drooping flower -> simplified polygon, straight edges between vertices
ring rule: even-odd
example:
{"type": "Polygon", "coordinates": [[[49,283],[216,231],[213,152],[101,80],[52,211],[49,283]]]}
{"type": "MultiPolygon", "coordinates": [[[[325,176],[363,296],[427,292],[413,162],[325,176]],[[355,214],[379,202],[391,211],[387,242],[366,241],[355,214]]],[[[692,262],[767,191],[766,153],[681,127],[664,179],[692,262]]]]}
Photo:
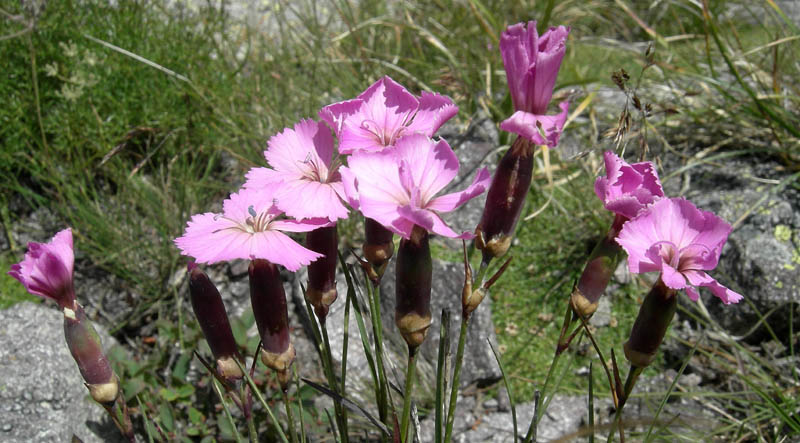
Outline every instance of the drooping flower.
{"type": "Polygon", "coordinates": [[[332,221],[347,217],[348,212],[342,201],[345,195],[338,169],[338,160],[334,159],[334,140],[329,128],[324,123],[306,119],[299,122],[292,128],[287,128],[282,132],[270,138],[267,149],[264,153],[266,160],[272,168],[255,168],[249,171],[244,187],[259,190],[277,186],[274,196],[276,206],[289,216],[299,219],[326,218],[332,221]]]}
{"type": "Polygon", "coordinates": [[[329,223],[327,219],[312,219],[301,221],[279,218],[284,213],[274,205],[274,187],[260,190],[243,189],[231,195],[223,204],[222,214],[209,213],[197,214],[188,222],[184,235],[174,240],[176,245],[184,255],[193,256],[198,263],[213,263],[236,259],[265,259],[284,266],[292,272],[322,256],[305,248],[297,243],[282,232],[307,232],[329,223]]]}
{"type": "Polygon", "coordinates": [[[356,153],[349,158],[348,167],[341,170],[350,197],[359,200],[360,210],[364,215],[377,221],[395,233],[409,239],[415,224],[431,232],[448,237],[469,239],[474,235],[468,232],[456,233],[440,218],[439,213],[451,211],[485,191],[491,177],[485,168],[478,171],[472,184],[465,190],[436,197],[437,193],[456,177],[459,167],[458,159],[445,140],[435,142],[424,135],[416,134],[403,137],[393,149],[377,153],[356,153]]]}
{"type": "Polygon", "coordinates": [[[376,152],[393,145],[404,136],[412,134],[423,134],[430,137],[438,130],[440,126],[458,112],[458,108],[448,97],[434,93],[424,92],[417,98],[388,76],[384,76],[372,85],[355,99],[337,103],[324,107],[319,113],[320,118],[331,126],[339,139],[339,153],[348,154],[360,151],[376,152]]]}
{"type": "Polygon", "coordinates": [[[500,125],[501,129],[524,137],[539,145],[556,146],[567,117],[568,107],[567,100],[559,104],[560,112],[555,115],[546,115],[555,83],[565,52],[565,45],[570,29],[564,26],[552,27],[541,36],[538,35],[535,20],[527,24],[519,23],[508,27],[501,36],[500,47],[515,113],[500,125]]]}
{"type": "Polygon", "coordinates": [[[597,178],[595,184],[595,191],[597,195],[603,202],[606,209],[629,219],[635,217],[643,208],[659,199],[665,196],[658,176],[652,162],[644,162],[631,164],[627,163],[611,151],[605,151],[604,157],[606,176],[597,178]]]}
{"type": "Polygon", "coordinates": [[[29,293],[56,301],[62,309],[67,308],[74,309],[75,299],[73,280],[74,254],[72,233],[70,228],[58,232],[48,243],[30,242],[24,258],[20,263],[12,265],[8,273],[23,284],[29,293]]]}
{"type": "Polygon", "coordinates": [[[706,286],[726,304],[736,303],[743,299],[741,295],[723,286],[705,272],[716,268],[724,244],[732,228],[729,224],[711,212],[699,210],[690,202],[682,198],[660,199],[624,225],[616,241],[628,252],[628,265],[631,272],[636,273],[661,271],[661,279],[667,287],[676,290],[685,289],[688,296],[696,301],[699,296],[696,286],[706,286]]]}

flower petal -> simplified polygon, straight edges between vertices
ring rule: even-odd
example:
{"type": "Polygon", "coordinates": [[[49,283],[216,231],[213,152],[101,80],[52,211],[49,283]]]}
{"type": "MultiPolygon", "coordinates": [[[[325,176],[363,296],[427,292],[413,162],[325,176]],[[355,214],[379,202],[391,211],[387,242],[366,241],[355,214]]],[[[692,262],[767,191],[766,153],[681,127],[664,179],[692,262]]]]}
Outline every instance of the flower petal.
{"type": "Polygon", "coordinates": [[[423,91],[419,101],[419,106],[411,124],[408,125],[407,131],[411,133],[420,133],[430,137],[448,120],[458,113],[458,108],[449,97],[434,93],[423,91]]]}
{"type": "Polygon", "coordinates": [[[348,211],[333,188],[330,184],[304,180],[293,180],[280,185],[275,197],[277,207],[289,216],[300,220],[314,218],[324,218],[334,221],[340,218],[347,218],[348,211]]]}
{"type": "Polygon", "coordinates": [[[708,287],[714,295],[721,299],[724,304],[738,303],[743,297],[742,295],[735,292],[720,284],[713,278],[706,273],[701,271],[685,271],[684,274],[692,285],[708,287]]]}
{"type": "Polygon", "coordinates": [[[322,177],[321,181],[326,181],[333,154],[334,141],[331,132],[324,123],[308,119],[303,119],[291,128],[287,128],[282,132],[271,137],[268,142],[268,147],[264,154],[266,159],[275,170],[296,178],[308,177],[310,175],[316,174],[322,177]]]}
{"type": "Polygon", "coordinates": [[[538,115],[523,111],[517,111],[509,118],[500,123],[500,129],[509,132],[515,133],[523,137],[532,141],[538,145],[546,145],[550,147],[555,147],[558,143],[562,130],[567,118],[569,103],[565,101],[559,104],[561,112],[555,115],[538,115]]]}
{"type": "Polygon", "coordinates": [[[323,256],[302,246],[284,234],[278,231],[267,231],[257,233],[253,235],[250,241],[250,258],[258,258],[265,259],[273,263],[282,265],[288,270],[293,272],[319,258],[323,256]]]}
{"type": "MultiPolygon", "coordinates": [[[[410,222],[419,226],[429,231],[443,236],[452,238],[471,239],[475,236],[470,232],[464,232],[459,234],[451,229],[435,212],[423,209],[413,208],[409,205],[399,207],[398,211],[402,217],[410,222]]],[[[410,237],[410,231],[408,235],[404,235],[405,239],[410,237]]]]}
{"type": "Polygon", "coordinates": [[[489,187],[492,178],[490,172],[485,168],[481,168],[476,175],[471,185],[463,191],[452,193],[436,197],[429,202],[426,207],[427,209],[434,210],[441,212],[449,212],[459,207],[471,199],[481,194],[489,187]]]}

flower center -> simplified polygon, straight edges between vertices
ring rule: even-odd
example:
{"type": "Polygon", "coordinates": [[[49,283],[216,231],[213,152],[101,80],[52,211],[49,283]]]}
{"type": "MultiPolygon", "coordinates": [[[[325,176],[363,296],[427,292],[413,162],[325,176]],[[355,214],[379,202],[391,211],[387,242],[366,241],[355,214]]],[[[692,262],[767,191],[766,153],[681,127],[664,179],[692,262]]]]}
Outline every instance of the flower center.
{"type": "Polygon", "coordinates": [[[268,210],[257,214],[254,208],[252,205],[248,207],[248,212],[249,216],[242,222],[220,214],[215,215],[214,220],[224,219],[231,222],[235,225],[213,231],[215,233],[230,229],[252,234],[259,232],[264,232],[269,230],[269,224],[277,217],[273,214],[270,214],[268,210]]]}
{"type": "Polygon", "coordinates": [[[390,131],[389,128],[383,127],[372,120],[367,119],[362,121],[361,128],[370,133],[378,144],[384,147],[394,145],[397,140],[402,136],[406,129],[405,121],[397,127],[390,131]]]}

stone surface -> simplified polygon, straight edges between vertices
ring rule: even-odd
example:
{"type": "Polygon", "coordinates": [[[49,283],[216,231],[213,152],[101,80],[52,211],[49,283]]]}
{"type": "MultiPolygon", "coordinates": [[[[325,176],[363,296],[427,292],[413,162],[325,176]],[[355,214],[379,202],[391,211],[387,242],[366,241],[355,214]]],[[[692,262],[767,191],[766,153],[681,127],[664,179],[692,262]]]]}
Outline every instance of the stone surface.
{"type": "MultiPolygon", "coordinates": [[[[732,288],[746,297],[763,316],[769,313],[768,324],[780,335],[788,331],[790,309],[797,310],[800,303],[800,201],[800,192],[790,186],[779,192],[774,192],[776,185],[788,175],[780,165],[766,158],[735,158],[722,164],[707,164],[694,167],[688,170],[681,181],[675,180],[668,183],[667,194],[675,195],[683,188],[689,188],[684,195],[702,209],[712,211],[730,223],[738,223],[723,250],[719,265],[711,274],[723,284],[732,288]]],[[[701,294],[713,318],[722,326],[735,335],[748,334],[748,340],[755,342],[766,336],[766,329],[762,327],[751,330],[760,317],[749,303],[739,303],[734,310],[727,307],[703,289],[701,294]]],[[[800,316],[794,311],[795,331],[800,327],[800,316]]]]}
{"type": "MultiPolygon", "coordinates": [[[[63,337],[63,317],[60,312],[47,305],[24,302],[5,310],[0,310],[0,370],[3,376],[0,386],[0,442],[67,442],[75,435],[85,442],[107,442],[122,441],[121,436],[100,405],[96,404],[89,396],[77,367],[69,352],[63,337]]],[[[113,339],[101,329],[97,328],[106,349],[114,343],[113,339]]]]}

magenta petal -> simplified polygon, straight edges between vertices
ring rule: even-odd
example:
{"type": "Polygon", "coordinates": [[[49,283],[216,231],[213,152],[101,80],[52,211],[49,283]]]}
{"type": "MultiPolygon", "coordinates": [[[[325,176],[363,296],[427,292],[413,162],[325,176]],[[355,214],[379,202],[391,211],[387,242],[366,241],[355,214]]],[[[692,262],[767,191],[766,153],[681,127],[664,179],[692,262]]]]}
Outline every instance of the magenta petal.
{"type": "Polygon", "coordinates": [[[246,175],[246,180],[243,186],[245,188],[261,189],[278,184],[287,179],[286,175],[278,172],[273,169],[264,167],[258,167],[256,168],[251,168],[246,175]]]}
{"type": "Polygon", "coordinates": [[[661,278],[665,285],[670,288],[678,290],[686,288],[686,279],[682,274],[672,267],[665,263],[662,263],[661,274],[661,278]]]}
{"type": "Polygon", "coordinates": [[[334,139],[326,124],[307,119],[299,121],[293,128],[287,128],[282,132],[271,137],[268,142],[268,148],[264,153],[265,157],[271,166],[277,171],[288,174],[298,178],[304,177],[313,171],[322,170],[320,175],[324,175],[323,180],[327,179],[327,173],[333,156],[334,139]]]}
{"type": "Polygon", "coordinates": [[[459,169],[458,159],[446,141],[442,140],[436,143],[426,136],[419,134],[415,134],[404,137],[397,143],[395,152],[400,159],[408,165],[412,183],[406,185],[407,190],[414,186],[418,188],[423,205],[455,178],[459,169]]]}
{"type": "Polygon", "coordinates": [[[342,177],[342,185],[347,201],[354,210],[359,210],[359,203],[358,182],[356,177],[350,169],[346,167],[343,167],[339,170],[342,177]]]}
{"type": "Polygon", "coordinates": [[[539,37],[537,44],[538,54],[534,65],[526,77],[528,107],[524,109],[534,113],[545,113],[550,102],[557,77],[566,50],[565,45],[569,32],[569,28],[562,26],[551,28],[539,37]]]}
{"type": "Polygon", "coordinates": [[[500,123],[500,129],[509,132],[515,133],[523,137],[532,141],[538,145],[546,145],[550,147],[555,147],[558,143],[562,130],[567,118],[569,102],[565,101],[559,105],[561,112],[555,115],[538,115],[523,111],[517,111],[509,118],[500,123]]]}
{"type": "Polygon", "coordinates": [[[476,175],[471,185],[466,189],[462,191],[448,194],[437,197],[430,201],[426,207],[429,209],[444,212],[449,212],[459,207],[471,199],[483,193],[490,185],[492,178],[490,172],[485,168],[481,168],[476,175]]]}
{"type": "Polygon", "coordinates": [[[499,45],[506,73],[507,81],[513,104],[515,110],[526,110],[527,98],[527,89],[524,82],[530,68],[535,65],[538,52],[538,34],[535,21],[530,21],[527,25],[520,23],[510,26],[502,33],[499,45]]]}
{"type": "MultiPolygon", "coordinates": [[[[325,106],[319,111],[318,116],[329,125],[337,137],[340,137],[342,132],[345,121],[354,114],[357,113],[363,104],[363,100],[357,99],[352,99],[325,106]]],[[[342,151],[340,146],[340,153],[347,153],[342,151]]]]}
{"type": "Polygon", "coordinates": [[[699,298],[699,294],[697,291],[697,289],[692,286],[686,286],[685,290],[687,295],[690,299],[691,300],[696,302],[699,298]]]}
{"type": "Polygon", "coordinates": [[[73,276],[74,258],[72,234],[71,229],[66,229],[59,232],[47,243],[30,242],[28,246],[28,250],[21,262],[11,266],[8,274],[22,283],[29,293],[54,300],[62,307],[70,306],[74,301],[73,276]]]}
{"type": "Polygon", "coordinates": [[[713,278],[704,272],[700,271],[684,271],[684,274],[692,285],[707,287],[716,296],[721,299],[723,303],[727,304],[738,303],[743,297],[742,295],[735,292],[720,284],[713,278]]]}
{"type": "Polygon", "coordinates": [[[458,113],[458,107],[454,104],[450,98],[439,94],[431,93],[424,91],[421,95],[417,112],[407,130],[412,133],[420,133],[431,137],[441,126],[445,122],[454,116],[458,113]]]}

